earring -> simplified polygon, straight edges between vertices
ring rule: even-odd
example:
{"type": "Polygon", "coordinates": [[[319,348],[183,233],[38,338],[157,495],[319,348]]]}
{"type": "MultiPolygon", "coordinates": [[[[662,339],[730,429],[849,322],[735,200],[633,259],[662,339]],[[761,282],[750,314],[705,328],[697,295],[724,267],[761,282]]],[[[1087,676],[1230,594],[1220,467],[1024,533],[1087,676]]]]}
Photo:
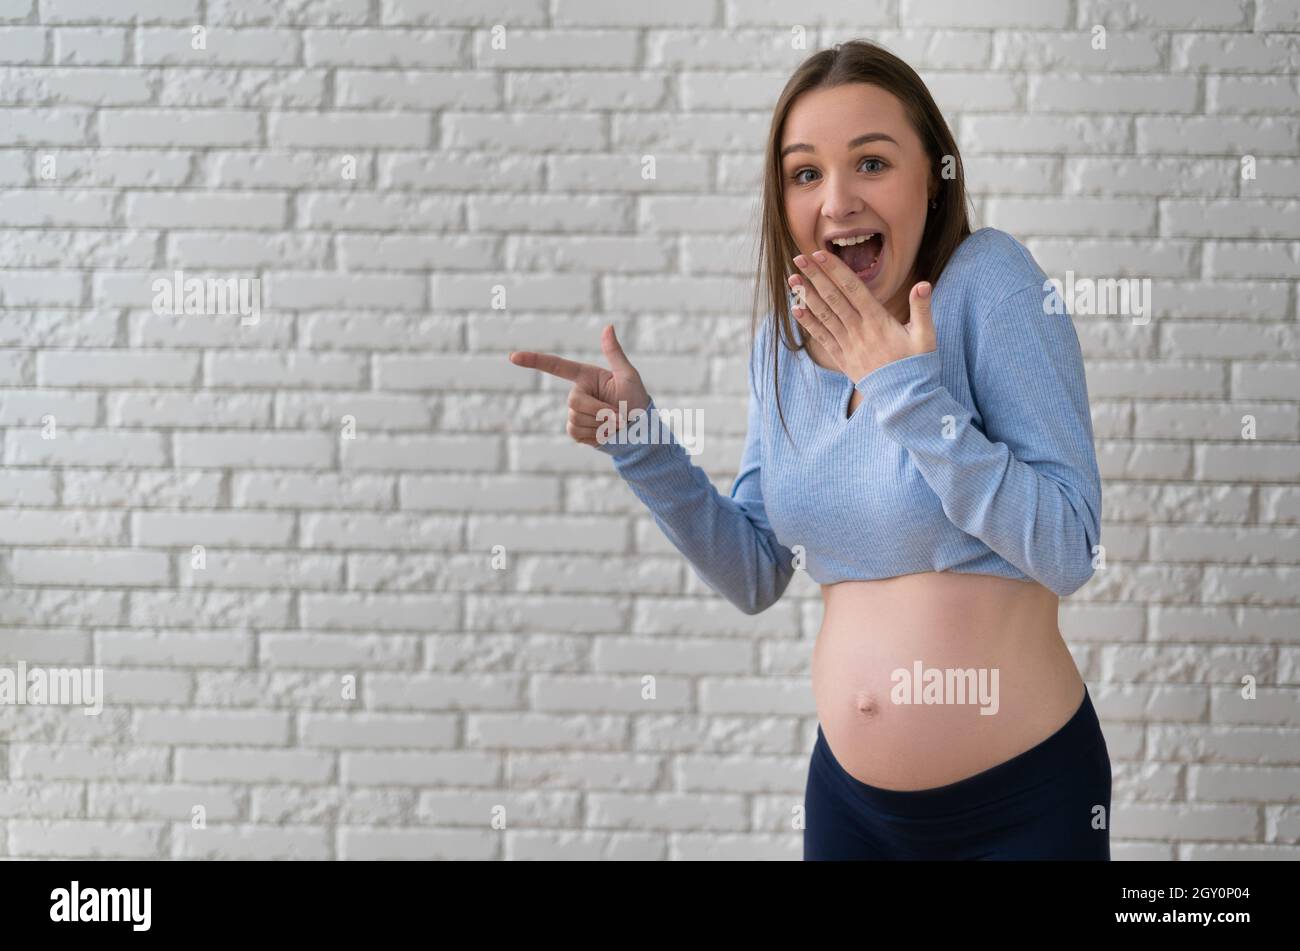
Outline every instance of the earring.
{"type": "Polygon", "coordinates": [[[932,209],[937,209],[937,199],[931,199],[928,206],[932,209]]]}

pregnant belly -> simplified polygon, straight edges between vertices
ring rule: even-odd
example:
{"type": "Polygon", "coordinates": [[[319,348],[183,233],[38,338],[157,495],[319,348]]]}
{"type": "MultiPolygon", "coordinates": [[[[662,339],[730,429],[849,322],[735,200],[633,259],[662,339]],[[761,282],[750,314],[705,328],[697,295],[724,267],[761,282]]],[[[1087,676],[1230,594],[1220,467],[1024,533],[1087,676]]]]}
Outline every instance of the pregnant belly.
{"type": "Polygon", "coordinates": [[[830,748],[845,770],[864,783],[888,789],[907,790],[931,788],[964,779],[1033,747],[1069,721],[1084,697],[1084,684],[1057,627],[1058,596],[1040,584],[988,575],[927,572],[874,581],[856,581],[823,586],[825,612],[812,657],[812,681],[818,717],[830,748]]]}

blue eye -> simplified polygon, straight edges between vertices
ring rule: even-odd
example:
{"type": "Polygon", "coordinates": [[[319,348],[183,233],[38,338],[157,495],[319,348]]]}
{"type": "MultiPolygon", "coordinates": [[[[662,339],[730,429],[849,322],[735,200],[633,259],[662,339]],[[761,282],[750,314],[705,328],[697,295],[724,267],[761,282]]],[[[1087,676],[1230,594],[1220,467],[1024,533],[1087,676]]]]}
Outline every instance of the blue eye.
{"type": "MultiPolygon", "coordinates": [[[[870,171],[869,174],[879,174],[885,170],[888,166],[883,160],[876,157],[866,157],[859,163],[859,167],[867,163],[874,163],[880,167],[878,169],[870,171]]],[[[808,182],[800,178],[803,173],[814,171],[813,169],[805,167],[797,171],[791,176],[790,180],[797,184],[808,184],[808,182]]]]}

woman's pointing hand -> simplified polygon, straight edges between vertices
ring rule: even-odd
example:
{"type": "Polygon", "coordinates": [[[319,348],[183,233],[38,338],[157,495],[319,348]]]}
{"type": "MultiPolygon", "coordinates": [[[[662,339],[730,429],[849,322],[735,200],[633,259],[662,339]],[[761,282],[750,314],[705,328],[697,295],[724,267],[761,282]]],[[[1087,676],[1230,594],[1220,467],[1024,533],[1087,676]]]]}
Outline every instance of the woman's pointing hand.
{"type": "MultiPolygon", "coordinates": [[[[620,402],[625,403],[627,410],[648,408],[650,399],[638,372],[627,357],[617,339],[612,325],[607,325],[602,332],[601,347],[610,369],[566,359],[552,354],[527,351],[514,351],[509,354],[510,361],[517,366],[539,370],[573,383],[568,400],[569,411],[566,431],[575,441],[597,448],[596,431],[603,421],[597,414],[606,411],[618,415],[620,402]]],[[[620,428],[628,423],[625,416],[619,419],[620,428]]]]}

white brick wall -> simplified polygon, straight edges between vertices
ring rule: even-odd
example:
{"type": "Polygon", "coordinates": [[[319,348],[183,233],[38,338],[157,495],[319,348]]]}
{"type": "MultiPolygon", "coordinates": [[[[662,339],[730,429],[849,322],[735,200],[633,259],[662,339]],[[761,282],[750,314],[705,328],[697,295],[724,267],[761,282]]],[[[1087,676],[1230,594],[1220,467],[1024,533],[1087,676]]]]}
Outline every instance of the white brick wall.
{"type": "Polygon", "coordinates": [[[0,707],[0,857],[799,858],[790,809],[801,800],[815,721],[807,667],[822,603],[805,575],[771,611],[747,618],[703,587],[601,456],[564,436],[564,385],[509,365],[509,349],[545,349],[595,361],[600,327],[611,320],[655,394],[707,410],[712,438],[698,461],[726,491],[743,441],[747,315],[761,143],[777,91],[806,52],[861,34],[892,46],[929,81],[962,143],[979,220],[1021,237],[1049,273],[1151,277],[1157,312],[1148,326],[1079,315],[1105,487],[1106,569],[1062,607],[1062,628],[1099,706],[1115,768],[1113,843],[1116,859],[1300,858],[1300,85],[1300,5],[1294,0],[880,0],[660,0],[652,4],[570,0],[0,0],[0,429],[3,433],[0,664],[103,667],[107,700],[99,718],[62,706],[0,707]],[[262,319],[152,313],[150,284],[180,268],[190,275],[261,279],[262,319]],[[489,567],[495,545],[510,552],[508,571],[489,567]],[[657,700],[640,699],[643,675],[657,677],[657,700]],[[644,154],[657,159],[657,180],[640,179],[644,154]],[[1257,418],[1257,440],[1241,438],[1243,415],[1257,418]],[[1245,675],[1258,680],[1257,700],[1238,694],[1245,675]],[[508,308],[491,306],[494,284],[508,288],[508,308]],[[1095,25],[1107,28],[1107,50],[1090,46],[1095,25]],[[339,438],[349,414],[359,438],[339,438]]]}

